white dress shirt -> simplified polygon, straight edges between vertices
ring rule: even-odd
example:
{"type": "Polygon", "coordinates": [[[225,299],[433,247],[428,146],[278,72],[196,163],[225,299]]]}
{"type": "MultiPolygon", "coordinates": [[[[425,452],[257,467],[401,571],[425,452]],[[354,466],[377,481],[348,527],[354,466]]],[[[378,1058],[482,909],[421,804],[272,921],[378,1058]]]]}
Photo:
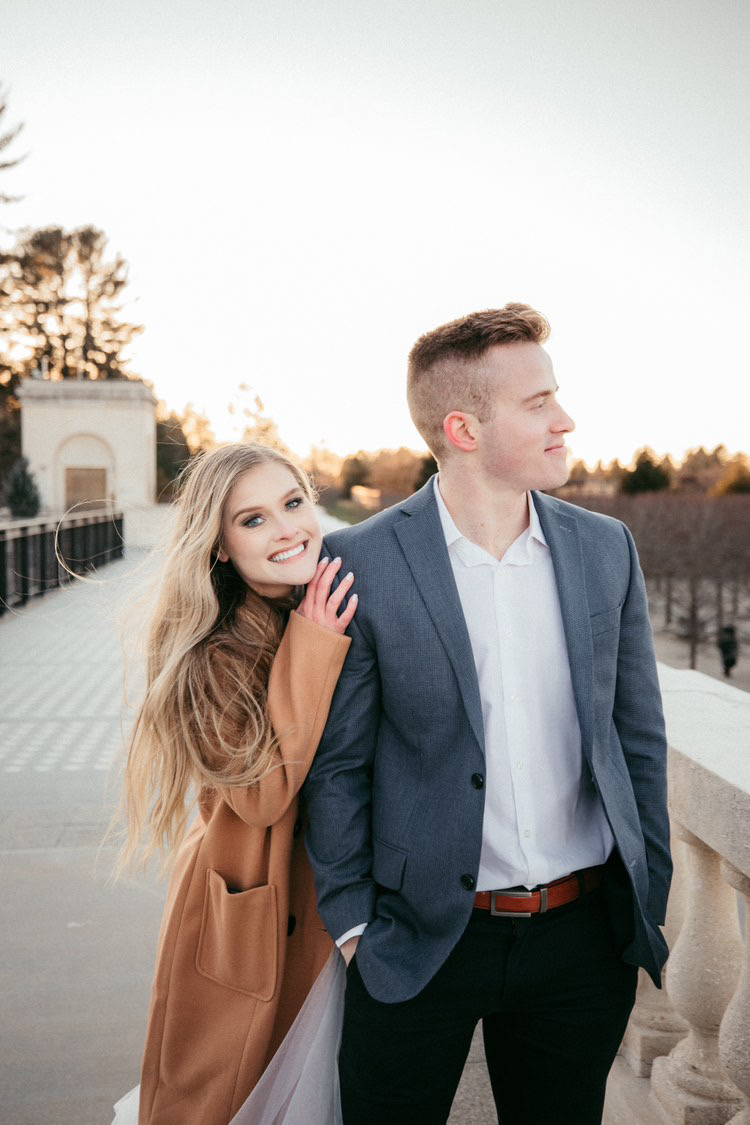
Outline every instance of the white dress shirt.
{"type": "Polygon", "coordinates": [[[476,890],[493,890],[546,883],[581,868],[606,862],[615,842],[583,755],[557,587],[551,554],[529,493],[529,525],[499,560],[458,531],[435,480],[436,500],[476,666],[483,715],[486,763],[483,838],[476,890]]]}
{"type": "MultiPolygon", "coordinates": [[[[461,534],[443,500],[436,477],[434,487],[441,523],[474,657],[482,707],[485,742],[485,807],[477,890],[495,890],[546,883],[580,869],[606,862],[615,842],[583,755],[558,593],[551,555],[529,492],[529,525],[499,560],[461,534]]],[[[338,946],[366,929],[361,923],[337,939],[338,946]]]]}

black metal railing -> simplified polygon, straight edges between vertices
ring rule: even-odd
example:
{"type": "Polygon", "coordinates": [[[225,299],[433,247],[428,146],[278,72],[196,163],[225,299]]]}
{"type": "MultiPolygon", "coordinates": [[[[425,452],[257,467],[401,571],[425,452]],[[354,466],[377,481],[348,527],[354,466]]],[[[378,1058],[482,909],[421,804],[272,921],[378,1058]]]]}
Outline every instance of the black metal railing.
{"type": "Polygon", "coordinates": [[[81,575],[123,555],[123,514],[109,509],[98,509],[57,519],[47,517],[10,520],[0,524],[0,616],[9,609],[26,603],[31,597],[38,596],[69,581],[72,575],[81,575]]]}

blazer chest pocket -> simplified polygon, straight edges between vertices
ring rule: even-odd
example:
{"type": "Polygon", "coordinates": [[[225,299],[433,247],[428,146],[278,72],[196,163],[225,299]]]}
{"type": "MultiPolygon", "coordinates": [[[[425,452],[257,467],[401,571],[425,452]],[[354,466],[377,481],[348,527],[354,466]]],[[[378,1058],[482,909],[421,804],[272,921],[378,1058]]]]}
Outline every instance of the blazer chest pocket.
{"type": "Polygon", "coordinates": [[[376,839],[374,843],[373,865],[372,872],[374,881],[379,885],[389,890],[397,890],[401,888],[406,860],[406,853],[400,849],[376,839]]]}
{"type": "Polygon", "coordinates": [[[604,612],[591,615],[590,620],[590,626],[592,637],[619,627],[622,606],[618,606],[613,609],[604,612]]]}
{"type": "Polygon", "coordinates": [[[275,992],[277,977],[278,922],[276,888],[270,884],[240,892],[231,892],[218,871],[207,869],[202,920],[195,965],[201,974],[221,985],[263,1001],[269,1001],[275,992]]]}

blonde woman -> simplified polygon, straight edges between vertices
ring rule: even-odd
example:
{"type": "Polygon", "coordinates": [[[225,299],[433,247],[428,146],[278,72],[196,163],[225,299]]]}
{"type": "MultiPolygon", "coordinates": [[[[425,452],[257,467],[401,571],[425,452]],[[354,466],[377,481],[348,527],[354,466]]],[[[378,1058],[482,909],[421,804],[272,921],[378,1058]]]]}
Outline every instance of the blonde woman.
{"type": "MultiPolygon", "coordinates": [[[[349,643],[343,634],[356,608],[356,594],[339,612],[353,581],[350,574],[330,593],[339,562],[319,561],[321,534],[308,481],[299,468],[275,450],[257,445],[232,445],[201,457],[189,470],[178,504],[177,523],[162,574],[159,601],[150,626],[146,696],[134,726],[125,779],[129,834],[122,862],[160,850],[175,861],[160,934],[137,1116],[140,1125],[226,1125],[240,1108],[278,1047],[333,946],[318,915],[297,796],[315,752],[349,643]],[[197,793],[199,814],[188,831],[192,793],[197,793]]],[[[119,1103],[117,1121],[135,1120],[136,1091],[119,1103]]]]}

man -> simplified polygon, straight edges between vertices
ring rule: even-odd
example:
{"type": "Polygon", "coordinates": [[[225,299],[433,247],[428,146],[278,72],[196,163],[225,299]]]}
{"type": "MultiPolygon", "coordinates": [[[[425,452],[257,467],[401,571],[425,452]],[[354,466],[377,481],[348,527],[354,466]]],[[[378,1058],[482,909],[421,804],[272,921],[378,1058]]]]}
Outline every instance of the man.
{"type": "Polygon", "coordinates": [[[558,403],[552,364],[542,345],[550,330],[543,316],[524,304],[464,316],[421,337],[409,355],[408,400],[413,419],[438,462],[439,474],[408,500],[360,525],[331,535],[326,544],[355,574],[360,598],[349,655],[306,789],[309,814],[308,846],[316,876],[320,913],[349,961],[340,1072],[345,1125],[445,1122],[477,1023],[481,1018],[492,1089],[502,1125],[586,1125],[600,1121],[606,1079],[632,1007],[639,963],[658,984],[666,950],[661,932],[671,871],[666,802],[666,744],[644,584],[631,535],[621,523],[539,493],[561,486],[567,478],[565,438],[574,424],[558,403]]]}

